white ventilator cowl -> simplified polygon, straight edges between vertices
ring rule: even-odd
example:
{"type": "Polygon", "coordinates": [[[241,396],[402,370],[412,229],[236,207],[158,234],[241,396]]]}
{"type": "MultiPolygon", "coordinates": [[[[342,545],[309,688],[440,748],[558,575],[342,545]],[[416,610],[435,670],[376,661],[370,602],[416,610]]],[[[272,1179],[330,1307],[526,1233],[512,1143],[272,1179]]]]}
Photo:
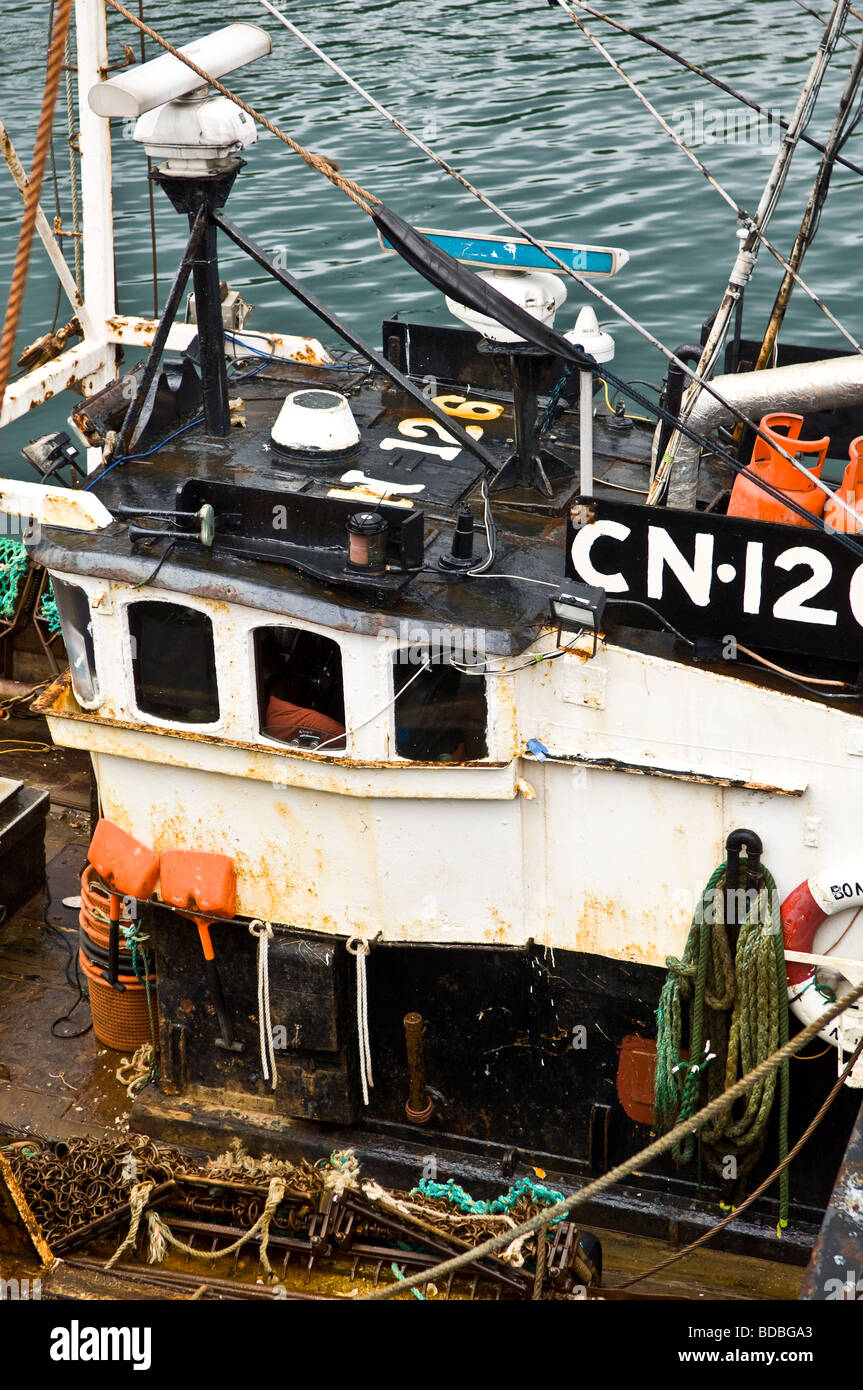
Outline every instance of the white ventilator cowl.
{"type": "Polygon", "coordinates": [[[305,388],[289,394],[284,401],[271,433],[272,442],[276,447],[291,451],[330,453],[342,452],[355,446],[360,441],[360,433],[346,397],[334,391],[315,388],[305,388]]]}
{"type": "Polygon", "coordinates": [[[589,304],[581,309],[573,329],[564,335],[571,343],[580,345],[600,363],[607,362],[613,359],[615,352],[615,344],[611,335],[600,328],[595,312],[589,304]]]}
{"type": "MultiPolygon", "coordinates": [[[[495,268],[476,272],[480,278],[485,280],[501,293],[542,323],[553,325],[556,312],[566,299],[566,288],[557,276],[544,271],[516,271],[495,268]]],[[[447,297],[446,305],[454,316],[485,338],[497,342],[524,342],[517,334],[503,327],[493,319],[447,297]]]]}

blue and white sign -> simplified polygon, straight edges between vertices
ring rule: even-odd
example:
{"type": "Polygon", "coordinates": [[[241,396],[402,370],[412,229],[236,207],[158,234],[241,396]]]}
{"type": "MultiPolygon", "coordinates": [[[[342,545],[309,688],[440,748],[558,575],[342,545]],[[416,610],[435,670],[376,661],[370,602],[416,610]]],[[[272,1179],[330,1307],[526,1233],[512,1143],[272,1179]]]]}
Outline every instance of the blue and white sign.
{"type": "MultiPolygon", "coordinates": [[[[561,267],[531,243],[513,237],[474,236],[420,228],[420,232],[434,244],[460,262],[471,267],[519,270],[538,270],[561,274],[561,267]]],[[[568,268],[583,276],[610,277],[629,262],[629,253],[623,249],[579,244],[547,243],[548,249],[568,268]]],[[[386,252],[395,252],[391,243],[379,232],[379,242],[386,252]]]]}

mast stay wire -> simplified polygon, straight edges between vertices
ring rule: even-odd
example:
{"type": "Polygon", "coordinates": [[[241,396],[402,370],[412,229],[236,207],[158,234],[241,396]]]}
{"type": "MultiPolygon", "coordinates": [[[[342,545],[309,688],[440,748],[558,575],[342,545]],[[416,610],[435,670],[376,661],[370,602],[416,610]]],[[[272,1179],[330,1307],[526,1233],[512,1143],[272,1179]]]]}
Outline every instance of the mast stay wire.
{"type": "MultiPolygon", "coordinates": [[[[754,233],[770,253],[839,331],[859,355],[863,353],[863,347],[832,313],[826,304],[802,279],[768,238],[762,228],[772,216],[781,197],[782,185],[777,182],[760,225],[738,204],[731,193],[720,183],[704,163],[675,131],[600,41],[587,27],[564,0],[556,0],[560,7],[566,10],[585,36],[626,84],[675,143],[736,215],[742,226],[754,233]]],[[[702,365],[702,375],[713,370],[721,345],[721,339],[716,346],[713,357],[708,365],[702,365]]],[[[811,108],[805,120],[811,119],[811,108]]],[[[577,5],[581,0],[572,0],[577,5]]]]}
{"type": "MultiPolygon", "coordinates": [[[[818,19],[821,23],[826,23],[826,18],[823,14],[804,3],[804,0],[794,0],[794,3],[802,10],[811,16],[818,19]]],[[[849,5],[849,13],[856,19],[863,21],[863,13],[849,5]]],[[[842,38],[849,44],[855,43],[851,38],[843,33],[842,38]]]]}
{"type": "MultiPolygon", "coordinates": [[[[704,68],[640,30],[627,25],[579,0],[579,8],[609,26],[651,48],[712,85],[782,128],[789,129],[789,123],[778,111],[767,108],[704,68]]],[[[803,131],[798,138],[823,154],[826,149],[825,145],[803,131]]],[[[844,157],[839,157],[836,161],[859,175],[863,176],[863,167],[844,157]]],[[[857,47],[853,39],[843,31],[841,36],[850,46],[857,47]]],[[[851,8],[852,15],[858,13],[851,8]]],[[[809,10],[810,15],[817,12],[809,10]]]]}
{"type": "MultiPolygon", "coordinates": [[[[564,273],[631,327],[694,383],[698,384],[735,418],[773,446],[776,452],[830,497],[856,522],[857,517],[850,507],[794,457],[769,440],[759,425],[721,395],[715,387],[669,349],[648,329],[602,291],[578,274],[543,243],[475,186],[385,108],[266,0],[259,1],[349,85],[413,143],[521,237],[540,251],[564,273]]],[[[110,6],[248,114],[291,148],[312,168],[321,173],[373,219],[375,214],[370,202],[383,206],[375,196],[337,171],[329,161],[311,153],[123,6],[118,0],[106,0],[110,6]]],[[[676,427],[682,423],[606,371],[609,380],[654,414],[658,413],[676,427]]],[[[730,455],[712,445],[701,436],[684,428],[681,432],[712,451],[736,471],[753,476],[730,455]]],[[[858,556],[861,550],[850,536],[821,525],[815,525],[858,556]]],[[[759,478],[754,478],[758,485],[795,509],[794,505],[759,478]]],[[[598,370],[597,364],[585,355],[585,365],[598,370]]]]}

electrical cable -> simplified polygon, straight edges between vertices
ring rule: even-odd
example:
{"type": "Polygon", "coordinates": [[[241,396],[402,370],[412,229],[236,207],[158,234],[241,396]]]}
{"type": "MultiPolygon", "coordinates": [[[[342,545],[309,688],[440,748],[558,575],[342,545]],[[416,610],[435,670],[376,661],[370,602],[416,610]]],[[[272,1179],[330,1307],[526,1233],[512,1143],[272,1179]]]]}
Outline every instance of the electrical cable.
{"type": "Polygon", "coordinates": [[[639,600],[629,599],[619,599],[609,597],[606,603],[606,608],[622,606],[637,607],[645,610],[652,614],[669,632],[692,649],[695,647],[695,643],[683,634],[667,619],[658,610],[648,603],[639,600]]]}
{"type": "MultiPolygon", "coordinates": [[[[391,708],[401,696],[425,670],[431,666],[431,659],[426,659],[417,671],[395,694],[380,710],[359,724],[351,727],[349,731],[352,736],[357,732],[372,723],[391,708]]],[[[313,751],[316,753],[329,744],[341,741],[346,738],[346,734],[340,734],[332,737],[317,745],[313,751]]]]}

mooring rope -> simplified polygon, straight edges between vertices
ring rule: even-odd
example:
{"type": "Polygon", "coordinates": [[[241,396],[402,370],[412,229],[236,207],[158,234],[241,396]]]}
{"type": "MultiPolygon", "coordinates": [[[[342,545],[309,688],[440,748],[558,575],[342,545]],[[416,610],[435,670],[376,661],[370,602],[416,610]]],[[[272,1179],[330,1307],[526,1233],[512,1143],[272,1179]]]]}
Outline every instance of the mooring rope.
{"type": "Polygon", "coordinates": [[[40,198],[41,188],[52,136],[54,111],[62,72],[64,55],[71,14],[72,0],[58,0],[46,67],[46,78],[29,179],[24,192],[24,208],[15,260],[7,300],[6,312],[0,346],[0,411],[3,405],[13,363],[15,343],[21,314],[40,198]]]}
{"type": "Polygon", "coordinates": [[[362,1301],[378,1301],[394,1298],[414,1287],[432,1280],[437,1281],[475,1261],[496,1252],[511,1243],[513,1238],[529,1235],[554,1218],[565,1215],[668,1152],[689,1132],[698,1132],[766,1077],[776,1071],[786,1060],[800,1051],[828,1024],[863,997],[862,981],[775,1053],[761,1063],[726,1092],[714,1098],[702,1110],[608,1172],[565,1199],[563,1203],[545,1210],[513,1230],[491,1238],[468,1252],[411,1276],[403,1284],[377,1289],[362,1301]]]}
{"type": "Polygon", "coordinates": [[[161,1263],[168,1245],[186,1255],[201,1260],[211,1261],[221,1259],[237,1252],[252,1239],[260,1234],[259,1260],[266,1273],[273,1277],[273,1271],[267,1253],[270,1228],[274,1215],[284,1196],[286,1184],[282,1177],[274,1176],[270,1181],[264,1209],[250,1229],[225,1248],[215,1251],[209,1251],[198,1249],[176,1237],[157,1211],[149,1211],[148,1216],[149,1263],[161,1263]]]}
{"type": "Polygon", "coordinates": [[[249,925],[249,933],[257,939],[258,946],[257,957],[257,990],[260,1048],[263,1079],[274,1091],[277,1085],[276,1064],[271,1018],[271,1008],[269,982],[269,945],[273,935],[272,924],[255,918],[249,925]]]}
{"type": "Polygon", "coordinates": [[[811,1122],[797,1141],[777,1166],[760,1185],[721,1220],[685,1247],[666,1258],[656,1265],[632,1278],[618,1288],[625,1289],[658,1273],[702,1246],[730,1224],[745,1211],[772,1186],[773,1182],[786,1170],[808,1141],[835,1100],[863,1051],[863,1038],[862,1036],[853,1053],[811,1122]]]}
{"type": "Polygon", "coordinates": [[[350,939],[346,944],[347,951],[356,957],[356,1013],[360,1074],[364,1106],[369,1106],[369,1091],[374,1085],[372,1071],[368,1018],[368,1002],[366,964],[366,959],[370,952],[369,942],[359,937],[350,939]]]}
{"type": "MultiPolygon", "coordinates": [[[[696,907],[682,959],[667,957],[668,972],[657,1010],[657,1042],[655,1080],[655,1128],[662,1133],[697,1112],[707,1078],[709,1098],[719,1092],[720,1074],[707,1066],[713,1060],[721,1070],[721,1087],[726,1094],[736,1080],[788,1040],[788,1013],[784,946],[781,926],[774,917],[777,889],[771,874],[763,865],[755,898],[739,928],[733,962],[724,912],[716,908],[726,900],[726,888],[745,889],[749,875],[741,864],[739,884],[726,884],[727,865],[723,862],[713,873],[696,907]],[[681,1051],[683,999],[690,999],[689,1062],[684,1064],[681,1051]]],[[[773,1073],[751,1088],[743,1114],[735,1120],[728,1108],[698,1139],[709,1166],[724,1177],[727,1158],[735,1158],[735,1176],[741,1183],[762,1153],[775,1096],[777,1077],[773,1073]]],[[[789,1062],[784,1062],[779,1072],[779,1157],[787,1155],[790,1085],[789,1062]]],[[[688,1133],[671,1151],[675,1162],[684,1165],[693,1159],[697,1138],[688,1133]]],[[[780,1169],[780,1227],[788,1226],[789,1199],[787,1170],[780,1169]]]]}
{"type": "Polygon", "coordinates": [[[134,1246],[143,1213],[147,1205],[154,1184],[153,1180],[134,1185],[131,1191],[129,1201],[131,1216],[129,1231],[120,1245],[104,1266],[105,1270],[110,1270],[127,1250],[134,1246]]]}

